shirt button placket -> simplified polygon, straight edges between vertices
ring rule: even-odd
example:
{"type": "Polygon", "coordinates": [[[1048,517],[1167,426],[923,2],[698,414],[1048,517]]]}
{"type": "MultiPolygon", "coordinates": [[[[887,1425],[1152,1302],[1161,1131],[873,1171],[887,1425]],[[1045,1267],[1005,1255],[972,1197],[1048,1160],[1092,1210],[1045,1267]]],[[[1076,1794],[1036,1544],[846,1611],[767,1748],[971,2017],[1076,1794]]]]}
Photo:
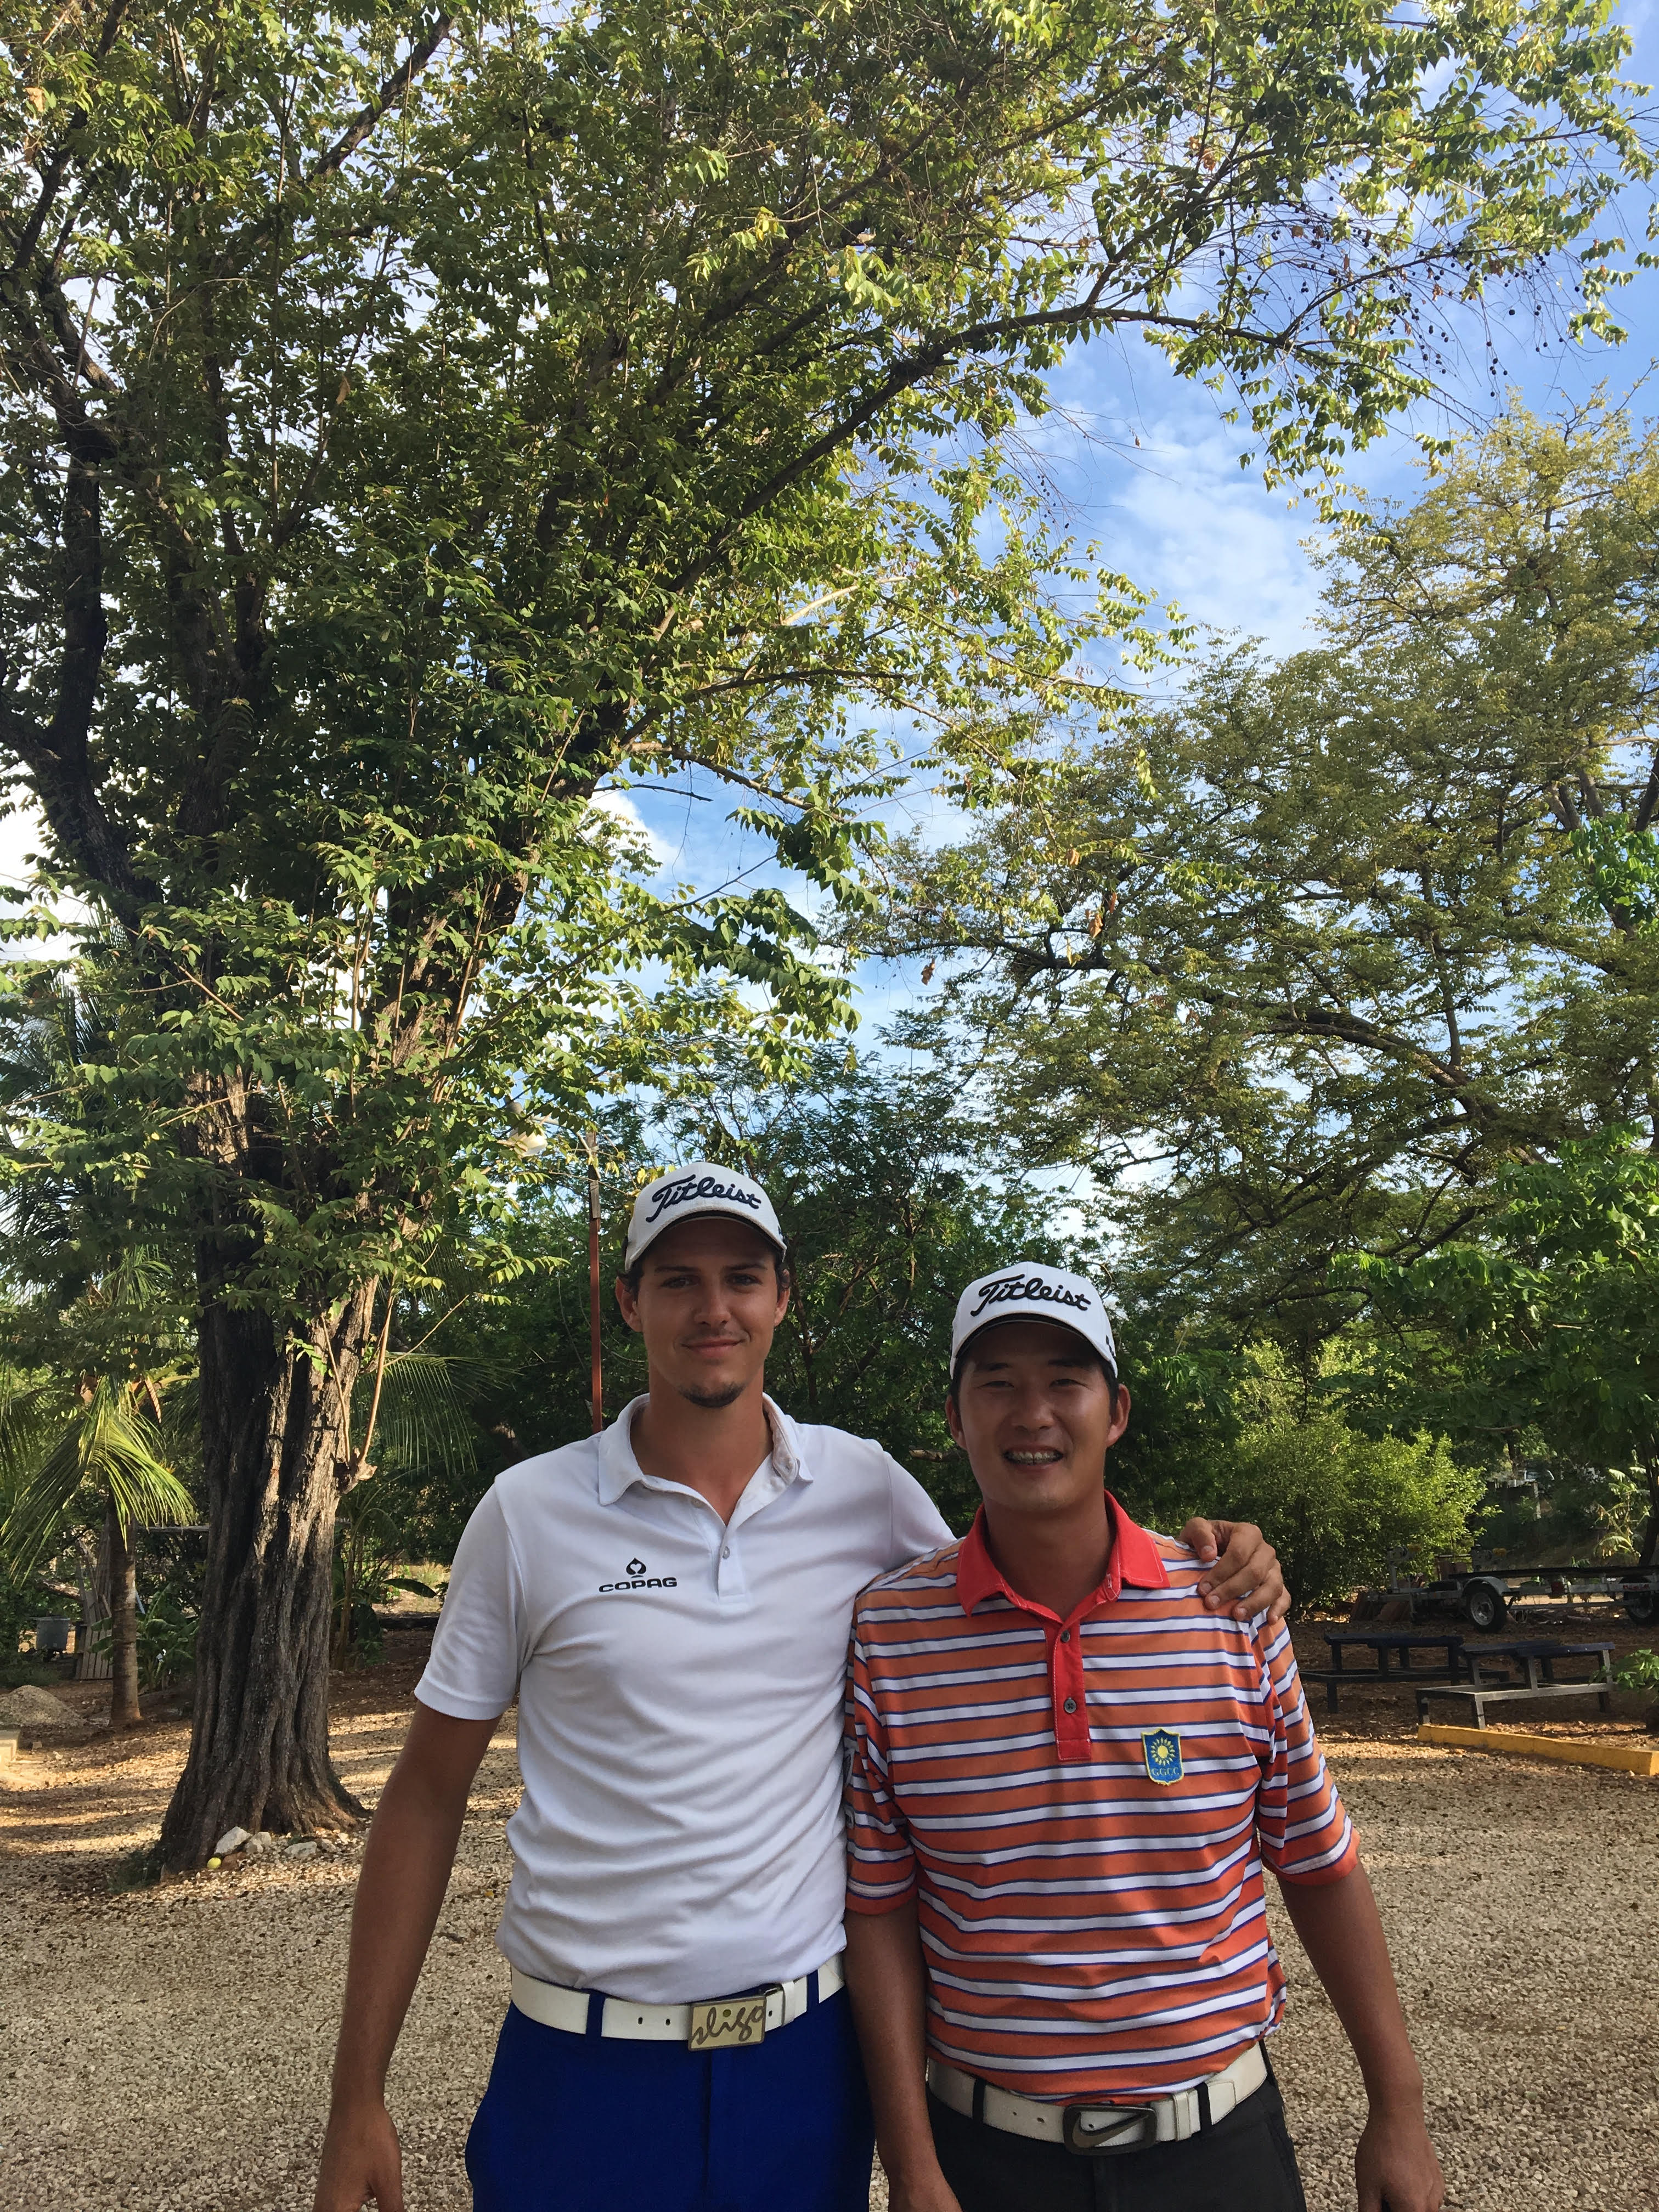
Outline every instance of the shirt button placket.
{"type": "Polygon", "coordinates": [[[1059,1631],[1053,1649],[1053,1690],[1056,1742],[1068,1755],[1079,1759],[1091,1754],[1079,1636],[1076,1631],[1068,1628],[1059,1631]]]}

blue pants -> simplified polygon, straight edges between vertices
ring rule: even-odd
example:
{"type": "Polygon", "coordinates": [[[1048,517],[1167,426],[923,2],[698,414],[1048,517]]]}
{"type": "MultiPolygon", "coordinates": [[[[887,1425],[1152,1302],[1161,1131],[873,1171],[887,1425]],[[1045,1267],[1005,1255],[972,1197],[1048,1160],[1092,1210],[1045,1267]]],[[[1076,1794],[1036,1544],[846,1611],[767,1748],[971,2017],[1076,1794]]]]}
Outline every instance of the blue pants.
{"type": "Polygon", "coordinates": [[[874,2131],[847,1996],[843,1990],[751,2049],[692,2053],[684,2045],[585,2037],[546,2027],[510,2008],[499,2041],[489,2085],[466,2142],[474,2212],[867,2212],[874,2131]]]}

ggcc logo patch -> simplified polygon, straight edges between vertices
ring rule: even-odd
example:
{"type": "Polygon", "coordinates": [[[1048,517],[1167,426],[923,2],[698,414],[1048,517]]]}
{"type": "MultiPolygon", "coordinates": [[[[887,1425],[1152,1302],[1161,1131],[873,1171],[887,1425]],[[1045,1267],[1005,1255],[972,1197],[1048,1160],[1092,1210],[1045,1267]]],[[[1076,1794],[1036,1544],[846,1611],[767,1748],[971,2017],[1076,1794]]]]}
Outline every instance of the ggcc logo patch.
{"type": "Polygon", "coordinates": [[[1145,1770],[1150,1779],[1159,1784],[1171,1784],[1182,1778],[1183,1768],[1181,1742],[1178,1735],[1166,1728],[1143,1732],[1141,1737],[1145,1770]]]}

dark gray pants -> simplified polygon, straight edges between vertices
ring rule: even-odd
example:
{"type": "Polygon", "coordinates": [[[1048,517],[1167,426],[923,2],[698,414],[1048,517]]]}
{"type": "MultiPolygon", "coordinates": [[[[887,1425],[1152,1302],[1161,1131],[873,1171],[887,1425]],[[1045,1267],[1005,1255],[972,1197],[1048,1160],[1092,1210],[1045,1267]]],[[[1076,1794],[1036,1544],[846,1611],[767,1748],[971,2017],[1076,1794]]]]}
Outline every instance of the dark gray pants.
{"type": "Polygon", "coordinates": [[[940,2163],[963,2212],[1307,2212],[1278,2085],[1271,2079],[1215,2127],[1186,2142],[1106,2155],[1076,2154],[1060,2144],[1038,2142],[1004,2132],[957,2113],[929,2094],[929,2109],[940,2163]]]}

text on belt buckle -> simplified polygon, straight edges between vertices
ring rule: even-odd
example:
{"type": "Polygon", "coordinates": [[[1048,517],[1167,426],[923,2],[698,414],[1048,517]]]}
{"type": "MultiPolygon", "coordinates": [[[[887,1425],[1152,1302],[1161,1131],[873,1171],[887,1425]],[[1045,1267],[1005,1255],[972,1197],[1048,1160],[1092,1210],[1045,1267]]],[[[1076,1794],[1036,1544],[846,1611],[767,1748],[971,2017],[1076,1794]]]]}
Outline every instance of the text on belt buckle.
{"type": "Polygon", "coordinates": [[[691,2004],[687,2039],[689,2048],[697,2051],[758,2045],[765,2038],[766,2014],[769,1991],[757,1995],[691,2004]]]}
{"type": "Polygon", "coordinates": [[[1114,2107],[1066,2106],[1063,2114],[1063,2138],[1066,2147],[1075,2154],[1098,2155],[1136,2149],[1156,2137],[1142,2134],[1143,2124],[1154,2118],[1154,2107],[1148,2106],[1114,2107]],[[1085,2117],[1103,2114],[1110,2115],[1104,2128],[1085,2126],[1085,2117]],[[1129,2130],[1134,2130],[1127,2141],[1121,2139],[1129,2130]]]}

